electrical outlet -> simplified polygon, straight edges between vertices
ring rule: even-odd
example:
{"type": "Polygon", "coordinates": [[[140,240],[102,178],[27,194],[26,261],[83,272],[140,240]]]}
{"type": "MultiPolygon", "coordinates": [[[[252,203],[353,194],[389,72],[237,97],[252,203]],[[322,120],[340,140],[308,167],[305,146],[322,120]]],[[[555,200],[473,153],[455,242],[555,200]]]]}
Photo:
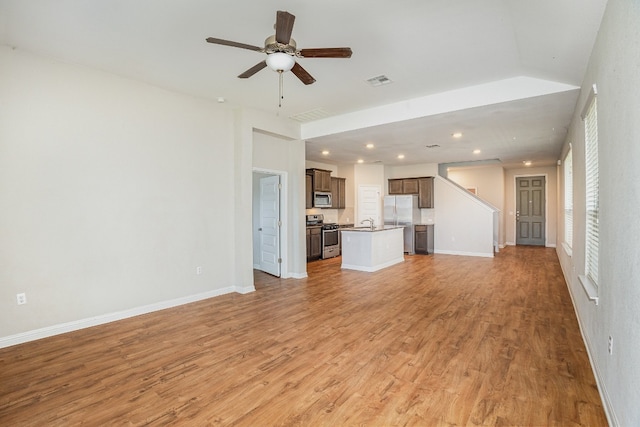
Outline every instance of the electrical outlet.
{"type": "Polygon", "coordinates": [[[16,295],[17,303],[18,305],[22,305],[27,303],[26,294],[27,293],[20,293],[16,295]]]}
{"type": "Polygon", "coordinates": [[[611,356],[612,353],[613,347],[613,340],[612,336],[609,336],[608,339],[608,352],[611,356]]]}
{"type": "Polygon", "coordinates": [[[203,267],[200,266],[196,267],[196,273],[197,275],[201,275],[202,273],[202,268],[203,267]]]}

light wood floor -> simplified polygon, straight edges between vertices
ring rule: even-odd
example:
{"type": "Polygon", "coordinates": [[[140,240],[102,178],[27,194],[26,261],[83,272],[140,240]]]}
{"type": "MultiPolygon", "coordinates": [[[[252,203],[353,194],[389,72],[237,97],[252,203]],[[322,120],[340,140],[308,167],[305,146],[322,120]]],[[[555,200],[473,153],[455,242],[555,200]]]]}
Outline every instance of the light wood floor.
{"type": "Polygon", "coordinates": [[[353,425],[388,426],[402,425],[431,426],[487,425],[496,426],[606,426],[606,421],[574,313],[554,249],[509,246],[492,259],[439,255],[406,257],[405,263],[374,273],[340,271],[340,258],[309,263],[307,280],[282,280],[256,272],[256,292],[248,295],[233,294],[0,350],[0,426],[32,425],[209,425],[267,426],[276,425],[342,426],[353,425]]]}

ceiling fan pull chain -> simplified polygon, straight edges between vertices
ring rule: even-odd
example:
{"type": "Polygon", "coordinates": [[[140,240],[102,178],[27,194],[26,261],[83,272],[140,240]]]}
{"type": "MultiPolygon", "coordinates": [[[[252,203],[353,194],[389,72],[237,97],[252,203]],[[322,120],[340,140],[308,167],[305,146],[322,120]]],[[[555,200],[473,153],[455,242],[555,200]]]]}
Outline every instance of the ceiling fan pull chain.
{"type": "Polygon", "coordinates": [[[279,108],[281,108],[281,104],[283,99],[283,72],[282,70],[278,70],[279,78],[279,108]]]}

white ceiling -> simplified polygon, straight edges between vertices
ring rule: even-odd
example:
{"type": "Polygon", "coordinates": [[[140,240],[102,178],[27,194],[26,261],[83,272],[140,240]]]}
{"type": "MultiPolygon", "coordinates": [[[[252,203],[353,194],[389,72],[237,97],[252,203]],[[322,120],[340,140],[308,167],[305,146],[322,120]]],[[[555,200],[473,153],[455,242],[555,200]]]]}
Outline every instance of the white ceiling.
{"type": "Polygon", "coordinates": [[[307,142],[307,159],[332,163],[352,163],[357,159],[392,164],[460,162],[498,158],[507,167],[532,159],[537,165],[553,163],[558,157],[607,0],[403,0],[394,2],[378,0],[259,0],[0,0],[0,43],[20,49],[130,77],[179,92],[215,100],[222,96],[229,107],[246,106],[290,118],[308,112],[326,120],[396,103],[406,106],[413,99],[429,100],[431,96],[521,76],[565,85],[561,91],[528,94],[505,101],[423,114],[421,118],[408,111],[405,118],[397,114],[393,120],[368,120],[368,129],[316,132],[307,142]],[[276,11],[285,9],[296,16],[293,34],[300,48],[351,46],[354,55],[349,59],[301,58],[299,62],[318,82],[306,87],[289,72],[284,77],[284,98],[282,108],[278,108],[278,75],[266,68],[247,80],[235,77],[264,58],[262,53],[206,43],[209,36],[260,46],[272,34],[276,11]],[[371,88],[365,80],[380,75],[388,76],[394,83],[371,88]],[[464,133],[458,141],[449,137],[456,130],[464,133]],[[366,141],[376,144],[373,150],[364,149],[366,141]],[[332,154],[323,157],[320,150],[328,149],[332,154]],[[477,155],[470,153],[475,148],[483,151],[477,155]],[[440,145],[428,150],[425,145],[440,145]],[[402,152],[404,161],[395,157],[402,152]]]}

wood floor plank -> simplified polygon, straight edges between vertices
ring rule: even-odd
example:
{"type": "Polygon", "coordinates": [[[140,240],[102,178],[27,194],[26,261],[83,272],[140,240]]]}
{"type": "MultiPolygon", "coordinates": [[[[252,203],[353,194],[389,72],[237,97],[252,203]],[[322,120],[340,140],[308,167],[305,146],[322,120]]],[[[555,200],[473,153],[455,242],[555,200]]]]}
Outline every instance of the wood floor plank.
{"type": "Polygon", "coordinates": [[[25,426],[58,425],[267,425],[334,426],[338,425],[409,426],[606,426],[606,420],[564,279],[553,248],[508,247],[492,259],[443,255],[406,256],[406,262],[374,273],[340,270],[340,258],[309,263],[307,279],[280,279],[256,271],[256,292],[247,295],[231,294],[0,350],[0,425],[25,426]]]}

